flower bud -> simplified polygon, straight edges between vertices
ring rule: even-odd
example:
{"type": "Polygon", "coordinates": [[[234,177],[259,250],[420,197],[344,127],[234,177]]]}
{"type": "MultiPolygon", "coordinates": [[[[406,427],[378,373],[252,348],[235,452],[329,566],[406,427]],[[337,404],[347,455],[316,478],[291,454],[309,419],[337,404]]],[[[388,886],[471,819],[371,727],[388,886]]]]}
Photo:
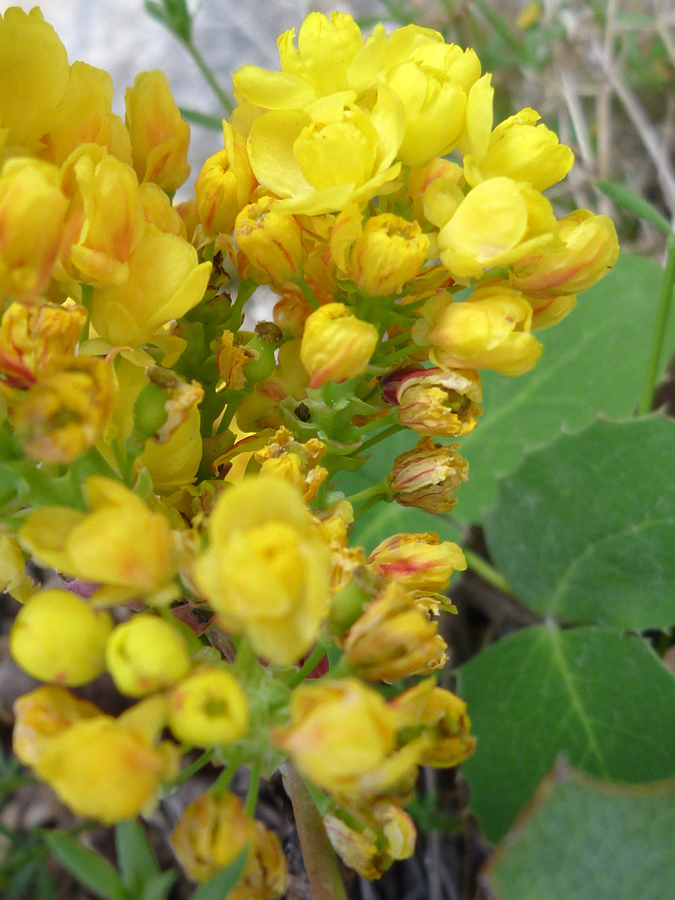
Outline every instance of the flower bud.
{"type": "Polygon", "coordinates": [[[24,450],[29,457],[45,462],[67,464],[72,462],[99,440],[109,420],[115,400],[115,387],[110,367],[104,360],[92,357],[64,357],[59,362],[59,368],[55,368],[30,388],[14,410],[15,429],[22,441],[24,450]]]}
{"type": "Polygon", "coordinates": [[[112,627],[112,620],[107,613],[94,611],[88,603],[68,591],[49,589],[36,594],[19,612],[10,632],[10,651],[17,664],[35,678],[63,685],[77,686],[90,682],[104,671],[105,644],[112,627]]]}
{"type": "Polygon", "coordinates": [[[189,675],[174,687],[169,697],[169,726],[174,735],[183,743],[204,747],[232,743],[243,737],[249,726],[249,708],[246,696],[237,679],[225,668],[203,668],[189,675]]]}
{"type": "Polygon", "coordinates": [[[321,307],[310,315],[306,322],[300,352],[301,360],[310,377],[309,388],[318,388],[330,380],[340,382],[363,373],[378,343],[378,331],[373,325],[357,318],[341,303],[330,303],[321,307]]]}
{"type": "Polygon", "coordinates": [[[47,286],[62,240],[67,201],[59,186],[59,172],[53,165],[32,159],[19,158],[6,161],[0,171],[0,297],[10,297],[18,299],[36,298],[47,286]]]}
{"type": "Polygon", "coordinates": [[[161,71],[145,71],[136,75],[133,86],[125,91],[126,125],[131,138],[133,165],[140,181],[153,181],[166,192],[173,192],[184,183],[190,172],[187,157],[190,134],[189,125],[183,120],[172,96],[166,76],[161,71]]]}
{"type": "Polygon", "coordinates": [[[440,542],[438,535],[433,533],[417,534],[402,533],[391,536],[380,543],[369,556],[367,564],[381,576],[391,578],[409,590],[437,592],[442,592],[447,588],[452,574],[455,570],[463,571],[467,568],[464,554],[458,545],[447,541],[440,542]]]}
{"type": "Polygon", "coordinates": [[[105,648],[106,666],[120,692],[133,697],[140,697],[172,686],[186,676],[190,668],[190,658],[186,642],[178,630],[159,617],[147,614],[134,615],[129,621],[117,626],[109,637],[105,648]]]}
{"type": "Polygon", "coordinates": [[[427,674],[442,667],[447,661],[447,644],[437,632],[436,623],[417,607],[412,597],[400,585],[391,582],[380,596],[369,604],[362,616],[352,625],[344,641],[346,659],[364,680],[393,682],[414,675],[427,674]]]}
{"type": "Polygon", "coordinates": [[[293,216],[280,214],[274,210],[276,199],[267,196],[244,207],[236,218],[233,235],[241,251],[249,261],[253,269],[247,275],[262,283],[280,283],[290,280],[300,274],[305,255],[302,240],[301,228],[293,216]]]}
{"type": "Polygon", "coordinates": [[[378,879],[397,860],[407,859],[414,854],[416,835],[415,823],[404,810],[392,803],[380,801],[370,808],[353,811],[350,807],[346,811],[349,815],[340,819],[340,808],[324,816],[323,821],[331,844],[344,863],[368,880],[378,879]]]}
{"type": "Polygon", "coordinates": [[[197,211],[201,222],[207,233],[214,234],[223,233],[228,234],[232,232],[237,215],[249,201],[251,193],[255,185],[255,180],[248,159],[245,140],[229,123],[223,120],[224,149],[209,157],[203,165],[195,184],[197,211]]]}
{"type": "Polygon", "coordinates": [[[452,510],[457,502],[453,494],[468,477],[468,465],[459,454],[453,451],[454,445],[443,446],[435,443],[430,438],[422,438],[412,450],[399,455],[395,459],[389,476],[391,489],[397,502],[404,506],[413,506],[435,513],[443,513],[452,510]]]}
{"type": "Polygon", "coordinates": [[[383,396],[386,401],[398,403],[398,417],[401,424],[420,434],[431,437],[448,437],[466,434],[472,431],[482,410],[478,404],[482,398],[480,379],[477,373],[471,370],[419,369],[410,368],[395,372],[385,378],[383,384],[383,396]]]}
{"type": "Polygon", "coordinates": [[[5,535],[0,535],[0,591],[6,592],[21,603],[26,603],[39,589],[26,570],[26,561],[17,541],[5,535]]]}
{"type": "Polygon", "coordinates": [[[45,684],[19,697],[14,704],[13,752],[24,765],[34,765],[48,745],[50,740],[79,720],[99,716],[102,711],[92,703],[76,697],[64,688],[45,684]]]}
{"type": "Polygon", "coordinates": [[[418,273],[427,256],[429,241],[417,221],[410,221],[389,213],[373,216],[361,227],[361,211],[354,207],[349,207],[336,221],[331,238],[331,253],[337,265],[361,290],[370,295],[386,296],[398,292],[406,282],[414,278],[418,273]]]}

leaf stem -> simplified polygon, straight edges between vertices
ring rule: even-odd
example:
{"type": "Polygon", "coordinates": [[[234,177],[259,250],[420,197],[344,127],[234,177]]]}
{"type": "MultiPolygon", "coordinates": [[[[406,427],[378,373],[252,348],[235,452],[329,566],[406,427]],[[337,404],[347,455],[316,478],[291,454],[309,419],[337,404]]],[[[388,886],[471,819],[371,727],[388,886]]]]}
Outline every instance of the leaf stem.
{"type": "Polygon", "coordinates": [[[468,548],[463,548],[468,568],[479,576],[490,585],[512,596],[513,594],[506,581],[500,573],[488,562],[478,554],[468,548]]]}
{"type": "Polygon", "coordinates": [[[314,670],[325,654],[325,648],[322,644],[317,643],[309,655],[301,666],[292,676],[288,681],[288,687],[293,689],[299,685],[314,670]]]}
{"type": "Polygon", "coordinates": [[[370,448],[371,447],[404,429],[404,427],[396,423],[393,423],[386,428],[363,443],[359,448],[359,453],[370,448]]]}
{"type": "Polygon", "coordinates": [[[183,40],[183,44],[192,57],[207,82],[228,114],[232,112],[234,105],[232,101],[217,81],[211,69],[195,44],[190,40],[183,40]]]}
{"type": "Polygon", "coordinates": [[[660,372],[660,363],[675,282],[675,234],[671,234],[667,240],[668,254],[661,289],[657,318],[655,326],[653,340],[642,395],[637,409],[638,415],[645,415],[651,410],[655,388],[660,372]]]}
{"type": "Polygon", "coordinates": [[[250,765],[250,775],[248,788],[244,805],[245,812],[252,817],[254,816],[258,798],[260,785],[261,773],[261,764],[259,759],[254,759],[250,765]]]}

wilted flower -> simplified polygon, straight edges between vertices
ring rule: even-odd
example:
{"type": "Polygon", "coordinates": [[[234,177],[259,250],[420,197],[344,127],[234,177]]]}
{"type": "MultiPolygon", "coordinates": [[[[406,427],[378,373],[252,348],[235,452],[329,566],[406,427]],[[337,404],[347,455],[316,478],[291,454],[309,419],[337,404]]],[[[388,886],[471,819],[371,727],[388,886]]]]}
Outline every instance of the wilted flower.
{"type": "Polygon", "coordinates": [[[454,449],[455,445],[444,446],[434,443],[430,438],[421,438],[413,450],[401,454],[395,458],[389,477],[391,489],[396,501],[404,506],[414,506],[435,513],[449,512],[456,504],[455,492],[468,476],[468,465],[454,449]]]}

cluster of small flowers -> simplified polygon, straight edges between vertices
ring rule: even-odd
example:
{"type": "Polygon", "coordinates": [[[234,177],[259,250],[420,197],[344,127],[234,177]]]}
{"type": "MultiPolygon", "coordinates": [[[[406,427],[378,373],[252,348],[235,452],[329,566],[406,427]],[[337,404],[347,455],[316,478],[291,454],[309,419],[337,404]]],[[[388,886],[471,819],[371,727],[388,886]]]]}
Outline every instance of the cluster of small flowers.
{"type": "Polygon", "coordinates": [[[39,12],[11,8],[0,19],[0,262],[0,390],[4,403],[0,440],[0,585],[23,603],[11,634],[11,652],[21,668],[46,683],[17,700],[14,751],[74,812],[111,824],[144,812],[180,781],[180,758],[198,746],[224,771],[211,790],[185,810],[172,836],[175,851],[190,877],[202,882],[249,847],[247,867],[232,897],[274,899],[285,891],[285,865],[278,839],[253,819],[227,787],[239,765],[268,777],[285,760],[329,799],[323,821],[342,859],[370,879],[414,851],[415,826],[405,810],[420,766],[455,767],[474,750],[465,704],[434,681],[449,649],[436,627],[451,575],[466,566],[462,549],[431,534],[393,534],[369,555],[348,543],[355,510],[335,489],[335,474],[359,466],[379,437],[405,427],[421,436],[416,448],[399,456],[377,495],[438,513],[450,510],[468,467],[453,447],[435,441],[472,431],[481,407],[480,367],[515,376],[534,367],[542,348],[530,331],[557,323],[617,259],[617,238],[610,219],[580,209],[558,222],[541,192],[565,177],[573,156],[528,108],[493,128],[492,89],[474,51],[447,44],[435,31],[409,25],[388,35],[380,25],[366,41],[349,15],[311,13],[298,32],[280,36],[281,73],[246,66],[233,75],[238,106],[223,127],[224,148],[205,162],[191,200],[174,207],[170,198],[187,177],[188,132],[161,72],[141,73],[126,94],[126,122],[113,115],[110,76],[81,62],[69,65],[63,44],[39,12]],[[131,705],[117,719],[69,691],[106,672],[131,705]],[[261,283],[278,294],[273,320],[242,331],[245,303],[261,283]],[[56,571],[63,587],[39,590],[25,570],[27,556],[56,571]],[[376,686],[410,679],[393,698],[376,686]],[[476,284],[467,300],[455,295],[476,284]]]}

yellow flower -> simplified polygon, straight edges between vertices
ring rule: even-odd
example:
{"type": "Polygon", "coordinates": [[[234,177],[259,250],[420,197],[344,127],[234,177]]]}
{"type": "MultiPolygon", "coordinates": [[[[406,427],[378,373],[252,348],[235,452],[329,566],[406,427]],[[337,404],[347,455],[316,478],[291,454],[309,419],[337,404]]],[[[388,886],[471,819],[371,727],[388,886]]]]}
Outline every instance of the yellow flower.
{"type": "Polygon", "coordinates": [[[32,159],[20,158],[7,161],[0,170],[0,297],[10,297],[29,300],[40,294],[47,286],[63,235],[67,202],[59,186],[59,172],[54,166],[32,159]]]}
{"type": "Polygon", "coordinates": [[[247,276],[263,283],[280,283],[291,279],[300,274],[305,255],[300,226],[293,216],[280,214],[276,210],[277,203],[272,197],[265,197],[244,207],[236,217],[233,235],[241,251],[251,264],[246,272],[247,276]]]}
{"type": "Polygon", "coordinates": [[[38,586],[29,575],[26,569],[26,562],[23,554],[16,540],[5,535],[0,535],[0,591],[6,592],[20,602],[25,603],[37,592],[38,586]]]}
{"type": "Polygon", "coordinates": [[[406,791],[417,772],[417,762],[422,751],[422,744],[413,741],[398,749],[397,742],[396,717],[381,695],[355,678],[346,678],[339,681],[303,686],[293,692],[291,703],[291,722],[288,727],[273,729],[272,738],[290,756],[300,772],[324,790],[342,797],[363,798],[387,794],[404,786],[406,791]]]}
{"type": "Polygon", "coordinates": [[[563,246],[556,250],[537,250],[513,264],[512,286],[529,296],[545,299],[583,292],[599,280],[615,265],[619,252],[618,240],[613,222],[608,216],[594,214],[587,210],[577,210],[558,222],[558,234],[563,246]]]}
{"type": "Polygon", "coordinates": [[[392,581],[380,595],[367,606],[364,612],[354,623],[344,639],[345,658],[365,680],[393,682],[414,675],[426,674],[443,667],[447,660],[447,644],[437,632],[437,625],[426,613],[417,607],[412,596],[401,586],[392,581]]]}
{"type": "Polygon", "coordinates": [[[40,138],[48,130],[54,111],[66,90],[69,74],[66,50],[51,25],[46,23],[40,10],[36,6],[28,14],[17,7],[9,7],[0,19],[0,127],[8,129],[7,144],[9,148],[16,146],[29,153],[38,149],[40,138]]]}
{"type": "Polygon", "coordinates": [[[310,376],[309,388],[318,388],[329,380],[340,382],[363,373],[377,345],[379,338],[377,329],[371,324],[357,318],[342,303],[330,303],[322,306],[307,318],[300,351],[301,362],[310,376]]]}
{"type": "Polygon", "coordinates": [[[257,653],[276,664],[289,665],[298,660],[312,645],[318,629],[328,610],[328,577],[329,551],[313,529],[310,515],[297,490],[285,481],[273,476],[261,476],[244,480],[221,495],[208,521],[210,547],[194,562],[194,579],[216,612],[222,627],[236,633],[245,632],[257,653]]]}
{"type": "Polygon", "coordinates": [[[557,227],[550,203],[537,191],[506,177],[501,176],[487,179],[471,189],[447,223],[441,229],[438,236],[440,259],[455,279],[480,278],[485,269],[512,264],[548,244],[554,244],[557,227]]]}
{"type": "Polygon", "coordinates": [[[302,494],[305,503],[309,503],[316,495],[318,489],[328,475],[327,470],[317,464],[326,451],[326,444],[316,439],[311,439],[305,443],[297,442],[290,431],[282,425],[264,447],[255,453],[256,460],[261,466],[260,470],[263,475],[275,475],[284,479],[296,487],[302,494]]]}
{"type": "Polygon", "coordinates": [[[52,463],[71,463],[101,438],[111,414],[115,400],[115,389],[110,366],[103,359],[79,356],[75,357],[61,357],[45,375],[32,385],[18,404],[13,415],[15,429],[21,440],[25,452],[31,458],[52,463]]]}
{"type": "Polygon", "coordinates": [[[247,816],[238,797],[230,793],[220,794],[205,793],[183,811],[170,837],[172,847],[187,875],[197,882],[207,881],[223,868],[233,862],[248,844],[248,859],[242,876],[228,895],[229,900],[276,900],[285,892],[287,876],[286,862],[278,837],[261,823],[247,816]]]}
{"type": "Polygon", "coordinates": [[[203,165],[195,184],[197,211],[202,224],[208,233],[231,233],[237,215],[249,201],[255,182],[248,158],[245,140],[229,123],[223,120],[223,129],[224,149],[209,157],[203,165]]]}
{"type": "Polygon", "coordinates": [[[473,187],[486,179],[501,176],[505,176],[519,182],[528,183],[534,190],[543,191],[564,178],[574,164],[574,156],[570,148],[560,144],[557,135],[543,124],[535,125],[540,118],[539,113],[532,109],[527,108],[501,122],[492,132],[485,155],[468,154],[463,158],[466,181],[473,187]]]}
{"type": "MultiPolygon", "coordinates": [[[[521,293],[510,288],[503,282],[495,281],[486,283],[476,288],[467,302],[461,303],[448,302],[448,298],[441,296],[431,299],[424,308],[424,315],[431,327],[425,340],[433,346],[429,358],[440,367],[484,368],[493,369],[505,375],[516,376],[533,369],[541,354],[541,343],[530,333],[532,322],[532,307],[521,293]]],[[[422,333],[422,322],[419,328],[422,333]]]]}
{"type": "Polygon", "coordinates": [[[433,513],[449,512],[456,504],[455,492],[468,477],[468,465],[454,449],[457,445],[444,446],[434,443],[430,438],[421,438],[413,450],[401,454],[395,458],[389,477],[391,489],[397,502],[402,505],[417,507],[433,513]]]}
{"type": "Polygon", "coordinates": [[[190,658],[186,642],[178,630],[159,617],[146,614],[134,615],[130,620],[117,626],[108,638],[105,651],[106,666],[120,692],[133,697],[141,697],[173,685],[186,676],[190,667],[190,658]]]}
{"type": "Polygon", "coordinates": [[[332,846],[346,865],[354,869],[364,878],[371,880],[377,879],[397,860],[407,859],[414,854],[416,835],[415,823],[406,812],[395,804],[385,801],[379,801],[372,806],[339,808],[323,817],[323,821],[332,846]],[[340,817],[341,812],[349,822],[340,817]]]}
{"type": "Polygon", "coordinates": [[[196,250],[185,240],[173,234],[166,234],[147,223],[143,239],[128,259],[129,275],[125,284],[95,288],[91,308],[91,321],[100,337],[115,346],[139,346],[149,340],[158,329],[172,319],[179,318],[201,301],[206,289],[211,270],[211,262],[199,263],[196,250]]]}
{"type": "Polygon", "coordinates": [[[64,688],[45,684],[19,697],[14,704],[13,752],[24,765],[33,765],[40,757],[52,738],[66,729],[79,720],[99,716],[101,711],[91,702],[76,697],[64,688]]]}
{"type": "Polygon", "coordinates": [[[176,235],[187,240],[187,233],[186,226],[177,208],[173,207],[167,194],[153,182],[145,182],[139,186],[139,196],[142,206],[146,222],[150,223],[162,232],[176,235]]]}
{"type": "MultiPolygon", "coordinates": [[[[60,166],[75,149],[83,144],[97,144],[112,152],[122,124],[118,118],[112,114],[113,84],[111,76],[107,72],[77,60],[70,67],[66,90],[52,116],[49,128],[41,139],[40,157],[60,166]]],[[[122,153],[122,162],[130,162],[130,158],[122,153]]]]}
{"type": "Polygon", "coordinates": [[[140,594],[149,595],[168,585],[174,574],[175,569],[172,558],[172,541],[168,522],[160,515],[153,515],[138,495],[118,482],[98,476],[89,476],[84,485],[91,512],[84,513],[69,507],[45,506],[31,513],[20,530],[20,540],[27,549],[45,564],[68,575],[125,589],[121,594],[128,597],[140,594]]]}
{"type": "Polygon", "coordinates": [[[250,716],[247,698],[237,679],[225,668],[203,668],[193,672],[177,684],[170,693],[168,712],[169,726],[174,735],[183,743],[204,747],[235,742],[244,736],[249,726],[250,716]]]}
{"type": "Polygon", "coordinates": [[[10,651],[17,664],[35,678],[63,685],[76,686],[91,682],[104,671],[104,647],[113,624],[108,613],[95,611],[83,600],[67,590],[48,589],[36,594],[19,612],[10,632],[10,651]]]}
{"type": "Polygon", "coordinates": [[[339,269],[367,294],[384,296],[399,292],[405,283],[415,277],[426,259],[430,241],[416,221],[410,221],[389,213],[373,216],[362,227],[360,210],[351,204],[337,219],[331,234],[330,244],[332,257],[339,269]]]}
{"type": "Polygon", "coordinates": [[[125,91],[126,126],[131,137],[133,165],[140,181],[153,181],[166,192],[172,192],[182,185],[190,173],[187,157],[190,134],[189,125],[183,120],[172,96],[166,76],[161,71],[140,72],[136,77],[133,86],[125,91]]]}
{"type": "Polygon", "coordinates": [[[65,307],[48,304],[34,306],[21,303],[12,303],[4,312],[0,326],[0,372],[5,383],[11,386],[25,389],[38,380],[44,373],[58,367],[63,357],[73,356],[88,315],[84,307],[76,305],[65,307]]]}
{"type": "Polygon", "coordinates": [[[177,766],[176,750],[167,744],[157,746],[125,715],[116,720],[104,714],[79,720],[50,738],[33,766],[38,776],[49,784],[63,802],[76,814],[110,824],[134,817],[149,807],[155,799],[160,783],[175,773],[177,766]]]}
{"type": "Polygon", "coordinates": [[[447,589],[453,571],[463,571],[467,568],[464,553],[458,545],[447,541],[440,542],[438,535],[433,533],[415,534],[401,533],[387,538],[374,549],[368,558],[368,564],[378,575],[393,579],[409,590],[420,591],[442,592],[447,589]]]}
{"type": "Polygon", "coordinates": [[[132,168],[116,159],[103,148],[92,143],[76,148],[62,167],[62,188],[70,200],[66,225],[68,237],[61,254],[62,268],[55,273],[61,279],[72,279],[95,285],[123,285],[129,276],[129,258],[143,236],[145,224],[136,176],[132,168]]]}
{"type": "Polygon", "coordinates": [[[402,369],[384,379],[383,397],[389,402],[398,404],[398,418],[400,423],[418,433],[429,437],[454,436],[470,433],[477,423],[477,417],[483,411],[478,404],[482,397],[480,379],[477,373],[470,370],[445,370],[437,368],[415,369],[402,369]]]}

